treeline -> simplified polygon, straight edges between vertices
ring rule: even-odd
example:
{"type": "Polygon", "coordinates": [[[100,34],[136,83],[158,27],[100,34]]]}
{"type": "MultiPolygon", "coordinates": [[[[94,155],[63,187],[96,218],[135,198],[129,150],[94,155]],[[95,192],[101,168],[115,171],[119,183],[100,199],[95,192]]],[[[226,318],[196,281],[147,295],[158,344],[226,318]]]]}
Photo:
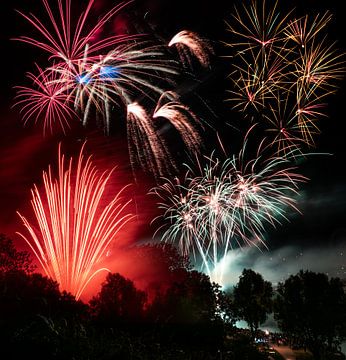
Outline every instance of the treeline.
{"type": "Polygon", "coordinates": [[[164,287],[156,289],[155,296],[149,299],[146,293],[136,288],[133,282],[119,274],[109,273],[98,294],[93,297],[88,304],[78,301],[70,294],[60,291],[56,282],[35,272],[28,253],[16,251],[11,240],[1,234],[0,241],[0,359],[101,359],[218,359],[255,360],[268,359],[267,355],[259,351],[253,340],[258,334],[258,329],[272,311],[283,334],[293,343],[313,351],[315,359],[331,359],[330,355],[346,337],[346,298],[340,279],[328,279],[327,275],[308,272],[302,272],[290,277],[274,291],[271,283],[264,280],[261,275],[245,268],[237,285],[229,292],[224,292],[205,275],[191,269],[187,261],[179,255],[172,246],[145,246],[139,250],[160,257],[167,270],[165,276],[169,278],[164,287]],[[238,320],[246,321],[251,331],[244,331],[234,327],[238,320]]]}

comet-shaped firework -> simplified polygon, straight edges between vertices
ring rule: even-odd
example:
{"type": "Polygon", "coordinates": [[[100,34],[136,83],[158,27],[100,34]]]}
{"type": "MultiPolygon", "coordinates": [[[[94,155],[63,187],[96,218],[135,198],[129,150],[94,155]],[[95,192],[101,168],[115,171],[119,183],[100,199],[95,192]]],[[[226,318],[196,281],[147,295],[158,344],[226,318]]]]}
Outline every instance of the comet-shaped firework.
{"type": "MultiPolygon", "coordinates": [[[[279,224],[282,219],[286,219],[286,213],[289,208],[297,210],[295,206],[298,183],[307,179],[303,176],[297,173],[295,168],[288,159],[292,159],[292,152],[288,154],[286,158],[278,157],[265,158],[259,151],[256,158],[247,160],[247,138],[239,154],[222,161],[213,156],[209,158],[205,166],[200,166],[197,174],[189,168],[183,182],[177,178],[173,180],[166,179],[165,183],[161,186],[155,188],[151,191],[162,199],[158,206],[164,212],[157,220],[164,221],[158,231],[163,229],[162,240],[176,243],[184,255],[199,255],[203,263],[202,267],[210,275],[231,248],[244,244],[259,246],[263,241],[263,237],[267,227],[279,224]]],[[[223,269],[222,269],[216,281],[222,281],[223,269]]]]}
{"type": "Polygon", "coordinates": [[[192,153],[198,152],[201,146],[202,139],[197,128],[202,128],[201,123],[195,114],[191,111],[189,107],[181,103],[177,94],[173,92],[166,92],[161,95],[152,118],[164,118],[170,122],[174,128],[178,131],[188,150],[192,153]]]}
{"type": "Polygon", "coordinates": [[[180,57],[183,64],[188,65],[192,67],[192,55],[196,58],[203,67],[208,67],[210,63],[210,56],[213,52],[212,48],[206,40],[202,40],[199,35],[191,31],[183,30],[176,34],[170,41],[168,45],[170,47],[176,46],[180,57]]]}
{"type": "Polygon", "coordinates": [[[135,102],[128,105],[127,114],[127,130],[130,156],[131,164],[140,164],[144,169],[149,170],[156,176],[162,176],[169,171],[170,166],[167,162],[171,159],[165,144],[156,132],[153,120],[142,106],[135,102]]]}
{"type": "Polygon", "coordinates": [[[83,145],[75,168],[73,157],[66,160],[59,150],[59,162],[58,175],[54,176],[51,167],[43,173],[44,190],[40,190],[36,185],[32,190],[32,198],[31,203],[36,222],[30,220],[18,213],[29,235],[20,234],[30,247],[40,263],[45,273],[60,284],[61,289],[71,292],[78,299],[90,281],[96,274],[105,269],[98,267],[111,242],[115,239],[117,234],[132,218],[128,208],[130,202],[122,199],[123,188],[109,203],[105,198],[105,193],[114,169],[100,173],[92,162],[91,157],[85,158],[83,145]]]}

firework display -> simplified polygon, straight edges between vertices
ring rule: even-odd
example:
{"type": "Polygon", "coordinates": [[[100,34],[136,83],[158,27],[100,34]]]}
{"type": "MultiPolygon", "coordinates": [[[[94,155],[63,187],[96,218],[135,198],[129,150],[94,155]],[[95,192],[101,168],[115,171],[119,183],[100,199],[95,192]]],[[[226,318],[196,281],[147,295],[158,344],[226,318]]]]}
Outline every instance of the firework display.
{"type": "MultiPolygon", "coordinates": [[[[163,179],[162,185],[156,187],[151,191],[161,199],[159,206],[163,213],[158,219],[162,224],[158,229],[162,240],[176,243],[183,254],[190,254],[202,261],[202,268],[217,281],[221,283],[224,270],[223,260],[231,248],[244,246],[266,247],[264,240],[268,228],[280,224],[287,216],[289,209],[298,211],[295,205],[298,193],[298,184],[307,180],[297,170],[297,160],[307,156],[303,148],[315,145],[315,135],[319,133],[317,120],[326,116],[325,108],[327,97],[336,91],[337,82],[344,74],[343,55],[336,50],[335,44],[329,42],[324,33],[331,18],[329,13],[313,17],[307,16],[295,18],[292,11],[282,15],[278,12],[278,3],[252,0],[244,3],[242,9],[235,8],[232,21],[227,26],[232,35],[232,43],[227,45],[233,50],[231,79],[233,83],[231,100],[234,108],[250,121],[250,130],[246,130],[243,146],[238,155],[229,156],[223,161],[214,155],[205,157],[199,164],[197,172],[192,170],[193,165],[186,165],[188,169],[184,178],[163,179]],[[255,141],[250,143],[249,134],[257,133],[255,141]],[[251,156],[248,148],[256,148],[256,156],[251,156]],[[220,269],[216,275],[214,269],[220,269]]],[[[179,44],[198,54],[198,41],[189,32],[181,32],[172,39],[170,45],[179,44]]]]}
{"type": "MultiPolygon", "coordinates": [[[[126,132],[129,167],[136,182],[140,183],[135,170],[139,167],[151,177],[150,192],[160,199],[158,206],[161,212],[154,222],[158,224],[155,236],[164,242],[174,243],[183,255],[191,257],[214,280],[221,284],[225,269],[222,261],[232,249],[245,246],[262,248],[267,246],[265,239],[268,231],[288,220],[292,212],[298,212],[298,187],[308,179],[299,173],[298,164],[308,156],[320,131],[319,120],[327,117],[326,105],[329,98],[337,89],[338,82],[344,75],[344,56],[328,38],[326,30],[332,18],[330,13],[296,16],[294,10],[281,13],[278,0],[247,0],[234,7],[232,16],[227,22],[227,29],[231,36],[230,56],[221,55],[218,60],[225,62],[232,87],[227,102],[232,104],[233,116],[228,119],[212,109],[216,101],[210,105],[198,94],[200,84],[209,81],[219,84],[213,61],[217,57],[210,41],[193,31],[182,30],[168,40],[159,35],[150,36],[139,31],[134,34],[128,29],[120,34],[110,24],[121,12],[134,5],[134,1],[120,2],[103,15],[99,16],[96,0],[87,0],[83,9],[78,12],[72,0],[42,0],[43,16],[18,12],[28,23],[34,33],[15,38],[40,50],[47,56],[47,66],[36,66],[36,71],[26,73],[32,86],[18,86],[14,107],[18,108],[24,123],[42,124],[45,134],[60,129],[65,135],[75,119],[81,123],[88,134],[90,122],[99,125],[112,141],[113,129],[126,132]],[[216,155],[219,145],[211,140],[216,134],[224,154],[216,155]],[[202,110],[195,106],[197,96],[206,105],[202,110]],[[215,114],[215,125],[204,119],[215,114]],[[224,131],[227,119],[232,130],[224,131]],[[202,113],[208,106],[208,116],[202,113]],[[241,145],[237,148],[235,144],[240,139],[241,145]]],[[[57,281],[61,287],[79,298],[92,278],[105,268],[100,265],[107,250],[119,232],[133,217],[129,210],[130,201],[122,199],[123,189],[114,195],[111,202],[106,202],[105,193],[114,169],[100,173],[89,157],[84,156],[84,144],[77,162],[72,158],[68,160],[59,151],[57,176],[51,168],[43,173],[43,188],[33,187],[31,203],[35,222],[19,213],[27,234],[19,233],[34,253],[46,274],[57,281]]],[[[149,11],[140,19],[145,23],[149,11]]]]}
{"type": "MultiPolygon", "coordinates": [[[[259,148],[256,158],[248,159],[247,151],[248,139],[246,136],[242,150],[239,154],[223,161],[213,156],[209,158],[206,165],[200,166],[197,174],[189,168],[183,182],[177,178],[173,180],[166,179],[164,184],[151,190],[162,199],[159,206],[163,211],[164,226],[165,230],[162,236],[163,241],[170,241],[178,244],[183,254],[197,253],[202,260],[204,269],[211,276],[211,272],[233,246],[251,245],[257,246],[264,243],[263,238],[267,226],[276,226],[281,222],[289,208],[299,211],[295,206],[298,183],[303,182],[307,179],[296,172],[296,167],[291,164],[291,160],[294,154],[290,153],[285,157],[265,157],[259,148]]],[[[222,274],[219,274],[218,282],[222,279],[222,274]]]]}
{"type": "Polygon", "coordinates": [[[76,116],[72,106],[71,99],[56,81],[57,79],[56,73],[50,72],[48,73],[43,71],[38,66],[39,75],[37,76],[31,73],[27,73],[27,77],[32,80],[37,89],[22,86],[18,86],[15,106],[21,106],[20,111],[24,120],[24,124],[34,118],[36,123],[39,122],[41,117],[44,116],[44,134],[48,131],[53,131],[53,127],[57,123],[65,133],[66,130],[69,126],[69,122],[73,116],[76,116]]]}
{"type": "Polygon", "coordinates": [[[190,108],[180,102],[179,97],[176,93],[171,92],[167,92],[162,94],[158,102],[153,115],[153,119],[162,117],[169,121],[172,125],[180,134],[188,150],[192,153],[197,153],[201,147],[202,139],[200,135],[200,129],[204,129],[197,116],[192,112],[190,108]]]}
{"type": "MultiPolygon", "coordinates": [[[[69,125],[69,121],[73,118],[79,117],[84,125],[96,117],[102,119],[104,131],[108,135],[112,119],[120,117],[111,110],[115,106],[125,113],[132,108],[131,104],[146,100],[154,106],[167,87],[175,83],[173,78],[178,72],[177,63],[165,57],[165,45],[155,44],[147,37],[142,34],[126,35],[114,35],[104,38],[99,35],[105,24],[132,2],[123,2],[113,8],[98,20],[94,26],[89,29],[90,15],[95,0],[89,0],[86,8],[78,18],[75,27],[72,14],[72,1],[57,0],[58,16],[55,16],[54,8],[46,0],[42,0],[49,22],[47,26],[36,15],[20,13],[38,32],[38,38],[23,36],[16,39],[42,49],[49,54],[50,65],[44,69],[38,67],[38,75],[28,74],[34,88],[21,86],[17,87],[18,91],[16,106],[20,107],[25,123],[31,120],[43,122],[44,129],[52,131],[58,124],[65,132],[69,125]]],[[[151,126],[149,133],[144,132],[150,127],[143,126],[136,130],[141,134],[140,138],[146,143],[157,142],[150,137],[160,137],[151,126]]],[[[136,146],[135,152],[142,152],[142,143],[129,139],[129,147],[131,152],[131,144],[136,146]]],[[[137,161],[144,170],[153,170],[157,167],[148,167],[137,161]]],[[[155,156],[156,162],[160,161],[158,157],[164,157],[165,153],[155,156]]],[[[146,164],[152,160],[151,155],[145,160],[146,164]]],[[[133,114],[127,113],[126,119],[131,119],[133,114]]],[[[144,157],[149,153],[144,151],[139,157],[144,157]]],[[[127,126],[132,129],[134,121],[127,126]]],[[[198,56],[202,54],[200,49],[198,56]]]]}
{"type": "Polygon", "coordinates": [[[326,115],[326,98],[335,91],[337,82],[344,74],[344,64],[343,55],[336,50],[334,43],[330,43],[326,37],[326,28],[331,19],[331,15],[327,13],[313,17],[307,16],[295,18],[292,11],[284,16],[278,11],[278,2],[262,1],[250,0],[249,5],[245,3],[241,10],[235,8],[233,18],[228,24],[228,29],[232,35],[233,40],[230,45],[235,52],[231,76],[234,86],[230,100],[233,102],[233,106],[253,121],[261,123],[265,129],[268,144],[277,150],[279,155],[284,155],[287,148],[296,148],[303,149],[305,144],[310,147],[315,144],[315,135],[319,133],[318,120],[326,115]]]}
{"type": "Polygon", "coordinates": [[[109,126],[110,118],[107,114],[110,102],[121,102],[126,106],[133,101],[133,96],[144,95],[149,89],[161,93],[161,88],[154,84],[153,78],[177,73],[164,56],[162,49],[158,46],[150,45],[147,40],[143,40],[141,35],[115,35],[101,39],[98,34],[109,20],[110,20],[131,2],[123,2],[113,8],[97,21],[93,27],[89,30],[90,13],[95,0],[89,0],[86,8],[79,17],[75,27],[71,12],[72,1],[57,0],[58,12],[59,16],[54,17],[54,10],[47,1],[43,0],[44,7],[49,18],[50,26],[46,27],[38,17],[32,14],[28,15],[20,13],[38,32],[42,39],[22,36],[17,39],[49,52],[51,64],[44,72],[55,73],[50,81],[45,76],[41,86],[51,87],[53,82],[57,94],[63,93],[74,100],[74,107],[82,112],[84,124],[87,120],[91,104],[95,106],[96,110],[103,113],[106,123],[106,131],[109,126]]]}
{"type": "Polygon", "coordinates": [[[210,64],[210,57],[213,52],[212,48],[207,41],[201,39],[198,34],[193,32],[184,30],[176,34],[170,41],[168,45],[170,47],[176,47],[180,56],[182,63],[186,66],[192,67],[192,59],[196,58],[203,67],[208,67],[210,64]]]}
{"type": "Polygon", "coordinates": [[[131,163],[145,164],[146,168],[151,170],[153,174],[162,176],[164,174],[168,171],[170,166],[167,162],[170,156],[168,152],[165,144],[160,138],[156,131],[152,120],[144,108],[137,103],[128,104],[127,115],[128,113],[127,126],[131,163]]]}
{"type": "Polygon", "coordinates": [[[91,157],[85,158],[83,145],[76,166],[72,157],[68,160],[62,155],[59,146],[58,169],[58,174],[54,175],[51,167],[43,173],[44,190],[39,189],[36,185],[31,191],[32,195],[31,205],[35,218],[34,222],[18,213],[28,233],[27,235],[19,233],[30,247],[37,258],[47,276],[57,281],[62,289],[71,292],[78,299],[92,278],[99,272],[107,269],[98,267],[109,246],[116,237],[117,233],[131,220],[132,216],[128,209],[129,202],[121,198],[124,188],[109,202],[105,202],[105,192],[114,169],[100,173],[92,162],[91,157]]]}

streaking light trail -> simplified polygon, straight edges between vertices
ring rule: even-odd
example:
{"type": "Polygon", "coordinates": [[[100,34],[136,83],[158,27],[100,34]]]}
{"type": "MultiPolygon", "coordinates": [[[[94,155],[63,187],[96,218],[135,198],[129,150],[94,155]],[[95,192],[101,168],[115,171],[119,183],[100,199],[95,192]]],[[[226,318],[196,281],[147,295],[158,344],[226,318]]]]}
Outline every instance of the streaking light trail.
{"type": "Polygon", "coordinates": [[[45,133],[49,130],[51,133],[58,125],[65,134],[66,128],[69,128],[71,119],[77,117],[77,115],[73,109],[73,98],[67,94],[63,87],[57,80],[57,74],[53,72],[47,72],[38,67],[37,66],[39,74],[35,75],[29,72],[27,76],[32,82],[34,87],[17,86],[16,102],[13,106],[19,106],[22,117],[25,125],[32,119],[36,124],[43,119],[43,128],[45,133]]]}
{"type": "Polygon", "coordinates": [[[67,67],[84,57],[85,51],[87,47],[89,56],[96,56],[101,51],[106,51],[112,46],[124,41],[125,36],[120,37],[116,35],[110,36],[97,41],[97,35],[104,25],[132,1],[122,2],[115,6],[102,16],[92,25],[91,17],[90,13],[96,0],[88,0],[87,5],[77,18],[72,12],[72,0],[56,0],[56,8],[52,7],[48,0],[42,0],[43,6],[49,21],[49,25],[45,25],[45,21],[31,13],[28,15],[20,11],[17,12],[26,19],[36,30],[40,36],[39,38],[28,36],[20,36],[17,40],[24,42],[39,48],[47,52],[51,58],[58,61],[59,65],[65,64],[67,67]]]}
{"type": "Polygon", "coordinates": [[[320,133],[318,121],[326,116],[326,103],[328,96],[336,91],[338,81],[345,76],[345,59],[344,54],[338,51],[334,43],[328,40],[326,28],[332,17],[329,12],[314,16],[308,15],[301,17],[295,18],[292,11],[282,15],[279,10],[277,0],[271,4],[267,1],[251,0],[248,5],[244,3],[241,9],[235,8],[232,22],[228,24],[228,29],[232,34],[232,43],[227,44],[234,49],[233,68],[230,77],[234,85],[231,91],[231,99],[234,108],[240,111],[253,122],[259,122],[265,129],[267,145],[272,147],[280,155],[285,155],[286,149],[294,147],[303,150],[305,146],[311,147],[315,145],[315,136],[320,133]]]}
{"type": "Polygon", "coordinates": [[[170,47],[176,47],[178,51],[181,60],[184,65],[192,66],[192,56],[194,56],[203,67],[208,67],[210,64],[210,57],[213,53],[213,49],[206,40],[202,40],[199,35],[191,31],[183,30],[176,34],[170,41],[168,45],[170,47]]]}
{"type": "MultiPolygon", "coordinates": [[[[307,179],[296,172],[290,160],[295,156],[291,151],[285,158],[275,156],[270,158],[264,157],[259,149],[257,157],[247,161],[247,137],[240,153],[223,162],[212,156],[204,167],[200,166],[197,174],[189,167],[185,178],[181,181],[177,178],[171,180],[166,178],[164,184],[153,189],[152,193],[156,194],[161,200],[159,207],[163,212],[159,219],[163,220],[163,224],[157,231],[163,230],[162,241],[176,243],[184,255],[199,255],[202,261],[202,268],[210,276],[217,265],[234,246],[259,246],[264,243],[264,234],[268,226],[275,226],[281,223],[281,219],[286,219],[287,209],[299,210],[295,207],[298,184],[307,179]]],[[[215,280],[221,282],[223,274],[223,267],[215,280]]]]}
{"type": "Polygon", "coordinates": [[[100,262],[105,255],[109,246],[115,239],[118,233],[133,217],[129,211],[128,206],[132,200],[125,200],[121,196],[125,188],[121,189],[109,203],[105,198],[105,192],[114,169],[100,173],[92,162],[91,157],[85,158],[82,146],[76,166],[73,158],[66,160],[59,146],[58,165],[58,175],[54,175],[51,167],[43,173],[43,191],[36,186],[31,190],[32,198],[31,203],[36,222],[33,222],[17,212],[29,234],[18,233],[30,247],[40,263],[46,275],[57,281],[62,289],[71,292],[78,299],[92,278],[98,273],[107,269],[99,267],[100,262]]]}

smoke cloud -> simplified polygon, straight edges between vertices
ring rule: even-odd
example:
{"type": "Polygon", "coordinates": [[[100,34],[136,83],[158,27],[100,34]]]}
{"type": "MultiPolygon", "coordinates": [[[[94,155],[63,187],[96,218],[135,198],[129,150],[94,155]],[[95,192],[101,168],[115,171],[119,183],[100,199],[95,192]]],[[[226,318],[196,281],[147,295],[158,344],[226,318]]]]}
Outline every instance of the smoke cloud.
{"type": "MultiPolygon", "coordinates": [[[[244,268],[250,268],[259,273],[267,280],[273,283],[274,287],[279,282],[283,281],[288,277],[295,274],[301,270],[307,270],[324,273],[331,277],[335,277],[346,278],[346,238],[339,243],[332,246],[305,247],[291,246],[285,246],[274,250],[260,251],[257,248],[249,247],[229,251],[224,260],[223,266],[220,262],[219,267],[224,266],[222,282],[222,286],[227,289],[233,286],[237,283],[244,268]]],[[[221,269],[215,269],[216,274],[221,269]]]]}

